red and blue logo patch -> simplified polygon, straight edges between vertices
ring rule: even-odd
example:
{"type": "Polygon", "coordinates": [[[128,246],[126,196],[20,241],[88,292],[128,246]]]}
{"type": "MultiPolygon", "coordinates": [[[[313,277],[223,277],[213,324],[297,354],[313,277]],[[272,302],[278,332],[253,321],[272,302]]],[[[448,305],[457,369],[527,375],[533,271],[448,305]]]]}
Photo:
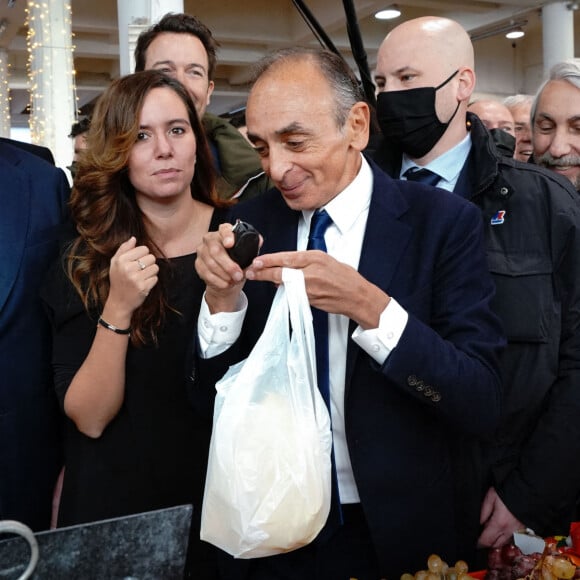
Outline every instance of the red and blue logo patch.
{"type": "Polygon", "coordinates": [[[495,225],[499,225],[504,224],[506,211],[504,210],[498,210],[496,214],[491,218],[490,222],[492,226],[495,225]]]}

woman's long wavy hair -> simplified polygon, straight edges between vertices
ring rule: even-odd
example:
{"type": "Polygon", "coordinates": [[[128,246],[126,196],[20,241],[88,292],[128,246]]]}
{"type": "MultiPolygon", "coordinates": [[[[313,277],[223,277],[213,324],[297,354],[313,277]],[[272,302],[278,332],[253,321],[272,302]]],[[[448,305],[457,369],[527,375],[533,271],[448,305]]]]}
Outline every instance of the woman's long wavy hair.
{"type": "MultiPolygon", "coordinates": [[[[132,236],[136,237],[137,245],[147,245],[161,260],[164,256],[148,234],[145,218],[136,201],[135,191],[128,177],[128,161],[131,150],[137,140],[141,112],[145,98],[153,88],[167,88],[173,91],[185,104],[196,141],[196,162],[191,192],[193,198],[215,207],[220,204],[216,195],[213,162],[205,134],[190,96],[182,84],[158,71],[150,70],[124,76],[114,81],[97,102],[87,137],[87,149],[80,156],[70,202],[71,214],[79,235],[73,242],[68,253],[66,267],[68,276],[79,294],[87,310],[101,310],[108,296],[110,287],[109,275],[110,261],[120,245],[132,236]]],[[[142,305],[133,313],[131,341],[135,346],[157,342],[158,332],[165,319],[169,305],[161,269],[158,282],[142,305]]]]}

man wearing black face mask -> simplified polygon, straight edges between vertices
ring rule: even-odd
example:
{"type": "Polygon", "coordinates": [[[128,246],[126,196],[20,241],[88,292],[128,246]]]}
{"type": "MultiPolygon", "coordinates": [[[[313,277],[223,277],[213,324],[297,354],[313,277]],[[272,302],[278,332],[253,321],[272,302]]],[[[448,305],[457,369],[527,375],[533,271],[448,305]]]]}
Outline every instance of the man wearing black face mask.
{"type": "MultiPolygon", "coordinates": [[[[444,122],[439,120],[435,106],[437,92],[451,82],[458,74],[460,70],[456,70],[435,88],[429,86],[412,89],[412,94],[407,90],[400,90],[387,93],[381,92],[378,100],[380,103],[377,109],[378,119],[384,135],[400,145],[401,150],[411,157],[416,158],[421,158],[428,154],[444,134],[455,117],[461,104],[459,101],[448,121],[444,122]]],[[[377,76],[377,84],[381,77],[377,76]]]]}
{"type": "Polygon", "coordinates": [[[391,31],[379,49],[376,76],[378,91],[377,117],[385,138],[374,158],[393,177],[416,179],[428,170],[433,184],[461,195],[480,207],[485,224],[488,264],[496,283],[495,309],[502,319],[509,343],[501,361],[504,389],[503,422],[493,439],[482,443],[482,459],[477,465],[484,477],[464,481],[462,473],[458,473],[457,484],[471,490],[480,485],[483,500],[479,518],[473,516],[473,505],[466,505],[464,516],[482,524],[479,546],[500,546],[509,542],[514,531],[528,526],[541,535],[567,534],[580,486],[580,469],[570,469],[569,458],[580,456],[580,299],[580,198],[565,180],[537,167],[502,156],[478,118],[466,111],[475,83],[473,47],[466,31],[456,22],[442,18],[426,17],[405,22],[391,31]]]}

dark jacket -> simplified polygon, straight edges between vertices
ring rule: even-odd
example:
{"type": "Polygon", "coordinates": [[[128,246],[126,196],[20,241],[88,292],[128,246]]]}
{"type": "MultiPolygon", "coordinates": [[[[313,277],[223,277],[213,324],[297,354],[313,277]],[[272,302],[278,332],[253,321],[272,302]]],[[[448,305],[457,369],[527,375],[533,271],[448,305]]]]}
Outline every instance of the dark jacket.
{"type": "MultiPolygon", "coordinates": [[[[464,499],[475,491],[470,486],[455,494],[458,472],[471,472],[466,462],[455,463],[457,441],[469,441],[475,436],[493,431],[499,416],[500,386],[496,372],[497,354],[504,343],[499,322],[489,309],[494,287],[486,269],[481,225],[476,208],[446,192],[435,198],[424,184],[393,181],[374,166],[374,185],[358,270],[362,276],[395,298],[409,313],[408,323],[398,344],[381,367],[352,341],[348,340],[344,399],[347,443],[360,497],[382,572],[387,578],[398,578],[403,571],[420,569],[432,551],[451,561],[466,556],[466,542],[474,546],[477,535],[470,537],[462,522],[464,499]]],[[[249,303],[241,337],[228,351],[212,359],[198,360],[196,403],[213,402],[216,379],[221,377],[229,365],[245,358],[264,327],[275,289],[273,284],[248,281],[244,287],[249,303]]],[[[255,225],[264,237],[263,254],[295,249],[300,212],[289,208],[278,191],[271,191],[260,198],[232,207],[232,217],[239,217],[255,225]]],[[[351,320],[349,337],[356,326],[351,320]]],[[[238,560],[241,569],[248,562],[238,560]]]]}
{"type": "MultiPolygon", "coordinates": [[[[468,123],[471,127],[472,149],[454,190],[479,206],[484,220],[488,264],[497,288],[494,306],[503,322],[508,341],[501,363],[505,394],[501,426],[491,442],[492,482],[509,510],[521,521],[541,535],[567,533],[574,514],[574,503],[580,492],[580,426],[580,198],[569,182],[553,172],[500,155],[483,125],[475,116],[468,113],[468,123]]],[[[376,161],[392,175],[398,175],[401,153],[390,151],[383,144],[376,154],[376,161]]]]}
{"type": "Polygon", "coordinates": [[[53,165],[55,165],[55,161],[52,152],[48,148],[41,146],[16,140],[0,137],[0,143],[4,143],[8,145],[19,148],[23,150],[38,156],[53,165]]]}
{"type": "Polygon", "coordinates": [[[60,414],[54,392],[52,379],[50,326],[44,314],[37,290],[48,268],[58,254],[60,226],[67,221],[68,182],[63,172],[35,155],[2,142],[0,146],[0,438],[0,519],[16,519],[36,530],[47,529],[50,525],[53,491],[61,464],[60,414]]]}

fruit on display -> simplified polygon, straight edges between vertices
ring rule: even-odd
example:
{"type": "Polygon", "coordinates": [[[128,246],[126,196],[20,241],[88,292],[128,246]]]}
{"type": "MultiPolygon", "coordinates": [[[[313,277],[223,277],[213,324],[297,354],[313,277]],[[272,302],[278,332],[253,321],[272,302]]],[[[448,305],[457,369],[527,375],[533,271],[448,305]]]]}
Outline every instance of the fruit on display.
{"type": "MultiPolygon", "coordinates": [[[[477,580],[481,579],[486,580],[580,580],[580,522],[573,522],[570,526],[570,533],[568,537],[558,536],[545,538],[537,547],[544,546],[543,552],[523,553],[521,549],[513,543],[505,545],[500,548],[491,548],[488,552],[488,569],[469,573],[467,562],[460,560],[451,568],[438,554],[431,554],[427,560],[427,568],[414,573],[404,573],[399,580],[477,580]]],[[[529,549],[528,545],[521,543],[522,547],[529,549]]]]}
{"type": "Polygon", "coordinates": [[[523,554],[519,548],[511,543],[502,547],[490,549],[488,555],[488,568],[484,580],[580,580],[580,572],[570,555],[558,548],[558,539],[548,537],[545,541],[545,547],[543,553],[536,552],[531,554],[523,554]]]}
{"type": "Polygon", "coordinates": [[[437,554],[431,554],[427,561],[427,569],[421,570],[414,574],[406,573],[401,576],[400,580],[467,580],[472,578],[469,574],[467,562],[461,560],[457,561],[452,568],[437,554]]]}

